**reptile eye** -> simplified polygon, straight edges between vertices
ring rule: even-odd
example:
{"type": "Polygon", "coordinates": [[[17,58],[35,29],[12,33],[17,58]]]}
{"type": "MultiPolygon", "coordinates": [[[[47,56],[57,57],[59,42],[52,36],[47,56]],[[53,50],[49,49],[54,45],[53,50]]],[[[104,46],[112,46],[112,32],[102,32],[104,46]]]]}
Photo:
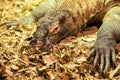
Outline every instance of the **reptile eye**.
{"type": "Polygon", "coordinates": [[[55,34],[59,32],[60,29],[59,24],[55,24],[52,26],[51,27],[49,31],[51,34],[55,34]]]}
{"type": "Polygon", "coordinates": [[[63,16],[59,19],[60,23],[60,24],[64,23],[66,19],[66,18],[67,17],[63,16]]]}

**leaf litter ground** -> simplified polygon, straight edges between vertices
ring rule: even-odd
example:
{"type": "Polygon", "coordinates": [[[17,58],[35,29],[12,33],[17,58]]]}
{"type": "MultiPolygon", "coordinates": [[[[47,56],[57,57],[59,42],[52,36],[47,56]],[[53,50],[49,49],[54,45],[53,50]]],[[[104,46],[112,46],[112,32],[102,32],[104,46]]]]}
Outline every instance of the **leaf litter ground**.
{"type": "MultiPolygon", "coordinates": [[[[90,49],[93,45],[96,39],[96,36],[97,30],[95,26],[86,29],[82,32],[80,33],[76,36],[70,36],[63,40],[52,48],[49,52],[31,51],[29,48],[29,41],[25,39],[32,37],[32,35],[36,29],[36,23],[32,23],[34,24],[24,25],[19,25],[10,27],[8,30],[4,24],[0,29],[0,79],[3,80],[100,80],[98,74],[98,70],[96,69],[94,76],[91,70],[93,61],[93,59],[89,60],[87,59],[90,55],[90,49]]],[[[28,15],[42,2],[46,0],[0,0],[0,24],[14,19],[18,19],[28,15]]],[[[120,71],[116,71],[116,76],[111,79],[115,80],[119,80],[120,78],[119,73],[120,71]]],[[[117,59],[118,65],[120,62],[120,55],[118,54],[117,54],[117,59]]],[[[117,49],[117,53],[118,53],[120,52],[120,47],[118,44],[117,49]]],[[[113,67],[110,73],[111,74],[113,70],[113,67]]],[[[107,80],[109,79],[105,79],[103,80],[107,80]]]]}

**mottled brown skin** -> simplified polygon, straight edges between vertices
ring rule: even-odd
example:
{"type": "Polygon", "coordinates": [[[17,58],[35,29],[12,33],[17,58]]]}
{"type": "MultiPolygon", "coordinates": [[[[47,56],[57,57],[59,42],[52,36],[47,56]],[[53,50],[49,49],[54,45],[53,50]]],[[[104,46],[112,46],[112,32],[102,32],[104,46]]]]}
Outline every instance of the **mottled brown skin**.
{"type": "Polygon", "coordinates": [[[75,32],[71,33],[71,31],[73,31],[75,27],[74,22],[74,20],[71,14],[69,13],[71,12],[65,11],[56,11],[52,13],[45,16],[46,17],[41,18],[37,28],[37,31],[35,33],[33,38],[30,43],[30,46],[35,49],[40,50],[49,50],[53,45],[58,43],[59,41],[63,39],[67,36],[74,33],[75,32]]]}
{"type": "Polygon", "coordinates": [[[111,0],[111,2],[109,5],[109,1],[106,5],[105,2],[107,0],[74,0],[76,1],[70,0],[47,0],[49,2],[47,2],[39,7],[39,8],[32,13],[32,15],[28,16],[25,18],[18,20],[20,21],[15,21],[7,23],[6,24],[7,26],[30,22],[32,22],[39,18],[41,18],[38,25],[37,29],[38,30],[34,33],[33,38],[30,43],[31,48],[38,50],[49,50],[53,45],[58,43],[59,41],[63,39],[67,36],[75,34],[82,30],[82,29],[86,27],[86,23],[95,23],[101,21],[102,23],[102,24],[98,32],[97,40],[92,49],[91,52],[95,54],[94,67],[94,69],[98,61],[100,62],[100,73],[106,77],[106,75],[110,67],[110,60],[111,58],[114,63],[116,59],[115,56],[115,46],[120,39],[119,37],[120,33],[120,24],[119,26],[120,21],[120,17],[119,18],[115,18],[111,17],[111,15],[120,16],[119,13],[116,9],[115,12],[111,12],[116,14],[110,14],[108,18],[108,19],[102,21],[103,18],[107,11],[108,11],[117,4],[119,5],[120,1],[118,0],[111,0]],[[52,10],[47,12],[44,12],[46,11],[54,7],[56,7],[52,10]],[[51,2],[53,1],[53,5],[49,3],[51,2]],[[49,6],[48,6],[45,4],[49,4],[49,6]],[[48,7],[46,9],[45,5],[46,6],[48,7]],[[58,4],[57,5],[57,6],[54,5],[58,4]]]}

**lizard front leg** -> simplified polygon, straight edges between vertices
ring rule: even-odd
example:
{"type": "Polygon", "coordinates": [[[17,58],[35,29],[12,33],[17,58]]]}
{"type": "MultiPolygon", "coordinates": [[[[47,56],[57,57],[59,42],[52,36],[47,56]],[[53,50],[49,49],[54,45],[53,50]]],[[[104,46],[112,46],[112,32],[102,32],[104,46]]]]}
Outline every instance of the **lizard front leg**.
{"type": "Polygon", "coordinates": [[[104,22],[103,23],[100,28],[98,32],[97,37],[96,44],[95,42],[92,52],[93,53],[97,54],[95,56],[94,64],[94,68],[96,65],[98,60],[100,60],[100,74],[101,72],[103,76],[106,77],[107,75],[107,73],[110,67],[110,60],[111,58],[114,63],[116,61],[115,52],[115,46],[118,40],[119,42],[120,38],[120,19],[116,18],[112,18],[108,20],[107,20],[104,22]]]}

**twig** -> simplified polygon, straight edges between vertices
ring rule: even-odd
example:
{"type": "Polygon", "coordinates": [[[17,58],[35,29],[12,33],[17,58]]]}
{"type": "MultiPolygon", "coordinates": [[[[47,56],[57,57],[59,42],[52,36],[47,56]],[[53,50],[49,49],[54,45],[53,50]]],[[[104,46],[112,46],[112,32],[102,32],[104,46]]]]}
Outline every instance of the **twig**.
{"type": "Polygon", "coordinates": [[[120,70],[120,64],[110,73],[109,78],[112,79],[115,74],[120,70]]]}

